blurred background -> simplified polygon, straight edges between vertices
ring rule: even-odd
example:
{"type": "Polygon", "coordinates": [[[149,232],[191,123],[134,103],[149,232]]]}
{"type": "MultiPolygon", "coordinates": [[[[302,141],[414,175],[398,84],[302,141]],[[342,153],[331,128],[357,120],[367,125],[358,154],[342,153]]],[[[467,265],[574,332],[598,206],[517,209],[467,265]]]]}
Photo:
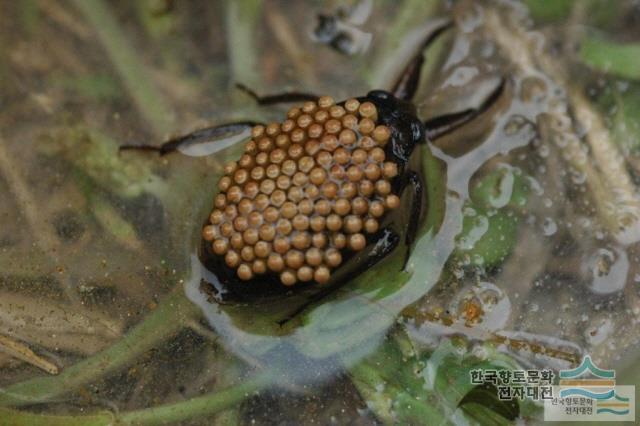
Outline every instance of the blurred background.
{"type": "Polygon", "coordinates": [[[338,0],[298,2],[259,0],[198,2],[91,0],[0,1],[0,402],[0,424],[106,424],[110,422],[199,424],[402,423],[510,424],[522,419],[541,423],[542,406],[530,401],[497,402],[495,389],[469,384],[470,368],[569,368],[589,353],[600,367],[617,369],[620,384],[639,385],[640,242],[640,2],[592,0],[461,1],[413,0],[394,1],[338,0]],[[424,49],[426,59],[415,104],[422,120],[474,108],[480,115],[471,123],[428,144],[426,174],[439,195],[427,207],[441,218],[435,227],[422,230],[410,262],[414,270],[367,286],[365,278],[345,286],[339,295],[283,331],[273,322],[271,308],[226,307],[186,298],[184,291],[199,282],[193,260],[201,224],[209,212],[223,162],[238,156],[239,145],[197,159],[177,153],[161,157],[152,152],[117,152],[121,144],[161,144],[166,139],[217,123],[248,119],[268,122],[282,120],[287,106],[261,107],[233,85],[241,82],[263,95],[290,90],[327,94],[338,100],[389,87],[410,57],[419,50],[434,21],[445,18],[454,24],[424,49]],[[368,324],[363,319],[381,313],[385,319],[368,324]],[[281,360],[297,372],[289,378],[281,360]]]}

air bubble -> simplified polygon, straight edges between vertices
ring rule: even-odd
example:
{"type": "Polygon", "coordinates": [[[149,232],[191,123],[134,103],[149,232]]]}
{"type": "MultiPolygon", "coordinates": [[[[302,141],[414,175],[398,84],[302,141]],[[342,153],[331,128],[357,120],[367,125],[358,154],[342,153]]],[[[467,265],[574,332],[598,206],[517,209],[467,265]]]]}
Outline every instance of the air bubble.
{"type": "Polygon", "coordinates": [[[543,234],[546,236],[550,236],[554,235],[557,231],[558,227],[556,223],[552,218],[548,217],[546,217],[543,222],[542,225],[543,234]]]}

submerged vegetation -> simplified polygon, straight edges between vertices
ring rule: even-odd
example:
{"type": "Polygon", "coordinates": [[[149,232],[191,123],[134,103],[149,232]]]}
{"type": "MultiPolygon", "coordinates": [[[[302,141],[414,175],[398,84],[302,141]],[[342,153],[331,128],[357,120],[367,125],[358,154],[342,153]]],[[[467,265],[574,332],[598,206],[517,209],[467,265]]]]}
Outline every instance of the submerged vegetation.
{"type": "Polygon", "coordinates": [[[257,0],[183,3],[166,0],[121,1],[89,0],[44,2],[28,0],[3,4],[0,32],[0,183],[2,226],[0,238],[0,425],[265,423],[315,421],[320,423],[509,424],[519,419],[541,420],[542,407],[531,400],[500,401],[494,388],[470,384],[472,369],[568,368],[586,354],[634,384],[640,383],[638,363],[640,200],[637,186],[640,181],[639,7],[632,2],[526,0],[522,2],[377,1],[367,17],[352,25],[373,35],[369,51],[351,56],[314,42],[309,32],[316,15],[360,2],[296,3],[257,0]],[[255,305],[216,305],[200,290],[200,265],[193,259],[203,220],[209,214],[224,161],[238,157],[240,143],[206,157],[118,152],[119,145],[155,143],[209,124],[239,119],[280,120],[285,109],[260,107],[232,85],[239,81],[263,93],[299,89],[345,99],[388,85],[397,69],[418,46],[431,21],[449,17],[454,25],[425,48],[426,65],[415,102],[423,120],[481,105],[503,83],[501,94],[473,122],[422,147],[429,206],[405,271],[401,249],[327,297],[312,304],[283,325],[281,321],[296,297],[255,305]]]}

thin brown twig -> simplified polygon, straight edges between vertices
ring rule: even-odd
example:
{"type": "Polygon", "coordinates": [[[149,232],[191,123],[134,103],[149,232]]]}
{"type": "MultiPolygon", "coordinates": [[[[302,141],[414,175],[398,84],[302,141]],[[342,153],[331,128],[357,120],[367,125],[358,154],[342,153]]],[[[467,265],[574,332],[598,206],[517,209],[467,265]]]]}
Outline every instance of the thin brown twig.
{"type": "Polygon", "coordinates": [[[6,336],[0,335],[0,351],[33,365],[45,371],[50,374],[58,374],[59,370],[57,366],[48,360],[36,354],[26,345],[16,340],[6,336]]]}

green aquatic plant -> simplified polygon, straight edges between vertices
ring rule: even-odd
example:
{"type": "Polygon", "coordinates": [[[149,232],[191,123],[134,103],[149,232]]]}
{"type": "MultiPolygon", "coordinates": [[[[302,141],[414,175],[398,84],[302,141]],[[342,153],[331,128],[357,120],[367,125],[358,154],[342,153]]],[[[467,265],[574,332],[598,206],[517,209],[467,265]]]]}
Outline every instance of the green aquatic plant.
{"type": "Polygon", "coordinates": [[[521,219],[518,210],[523,208],[527,204],[528,188],[521,171],[505,164],[504,163],[478,181],[471,190],[470,199],[465,206],[462,232],[458,235],[456,257],[461,258],[467,258],[471,263],[488,267],[500,264],[511,252],[516,243],[517,233],[521,219]]]}
{"type": "Polygon", "coordinates": [[[234,406],[261,389],[268,383],[269,376],[259,376],[255,378],[248,379],[241,383],[228,389],[192,398],[186,401],[149,408],[120,413],[107,412],[85,415],[61,415],[32,413],[0,407],[0,425],[8,424],[16,426],[27,425],[32,426],[43,425],[50,426],[62,425],[105,426],[114,424],[151,425],[182,421],[216,414],[234,406]]]}
{"type": "Polygon", "coordinates": [[[612,41],[597,35],[589,35],[580,42],[580,57],[583,62],[593,69],[626,79],[636,80],[640,79],[640,43],[621,43],[612,41]]]}
{"type": "Polygon", "coordinates": [[[470,383],[470,371],[476,369],[501,370],[510,370],[517,369],[518,365],[506,356],[497,354],[489,346],[486,351],[492,355],[483,359],[467,352],[463,345],[457,346],[450,341],[445,341],[434,351],[417,351],[409,336],[397,326],[384,343],[372,354],[350,369],[349,373],[367,403],[368,408],[387,424],[455,424],[455,419],[472,418],[481,415],[490,415],[496,424],[509,424],[519,416],[521,410],[531,413],[540,408],[534,408],[528,401],[519,404],[498,400],[495,389],[489,389],[470,383]],[[486,413],[479,407],[492,407],[486,413]]]}
{"type": "Polygon", "coordinates": [[[105,3],[99,0],[79,0],[74,2],[75,6],[82,11],[87,20],[91,23],[108,54],[122,81],[140,113],[147,122],[149,128],[158,130],[160,136],[168,130],[173,118],[173,114],[163,96],[157,91],[152,82],[148,77],[148,72],[122,30],[105,3]]]}
{"type": "Polygon", "coordinates": [[[164,198],[168,189],[166,182],[153,172],[150,162],[142,158],[128,158],[118,154],[118,145],[115,140],[99,130],[91,129],[79,125],[66,127],[52,133],[41,140],[42,151],[48,155],[62,157],[80,174],[79,179],[87,179],[85,184],[90,186],[85,189],[90,193],[97,186],[123,198],[134,198],[145,192],[164,198]]]}

